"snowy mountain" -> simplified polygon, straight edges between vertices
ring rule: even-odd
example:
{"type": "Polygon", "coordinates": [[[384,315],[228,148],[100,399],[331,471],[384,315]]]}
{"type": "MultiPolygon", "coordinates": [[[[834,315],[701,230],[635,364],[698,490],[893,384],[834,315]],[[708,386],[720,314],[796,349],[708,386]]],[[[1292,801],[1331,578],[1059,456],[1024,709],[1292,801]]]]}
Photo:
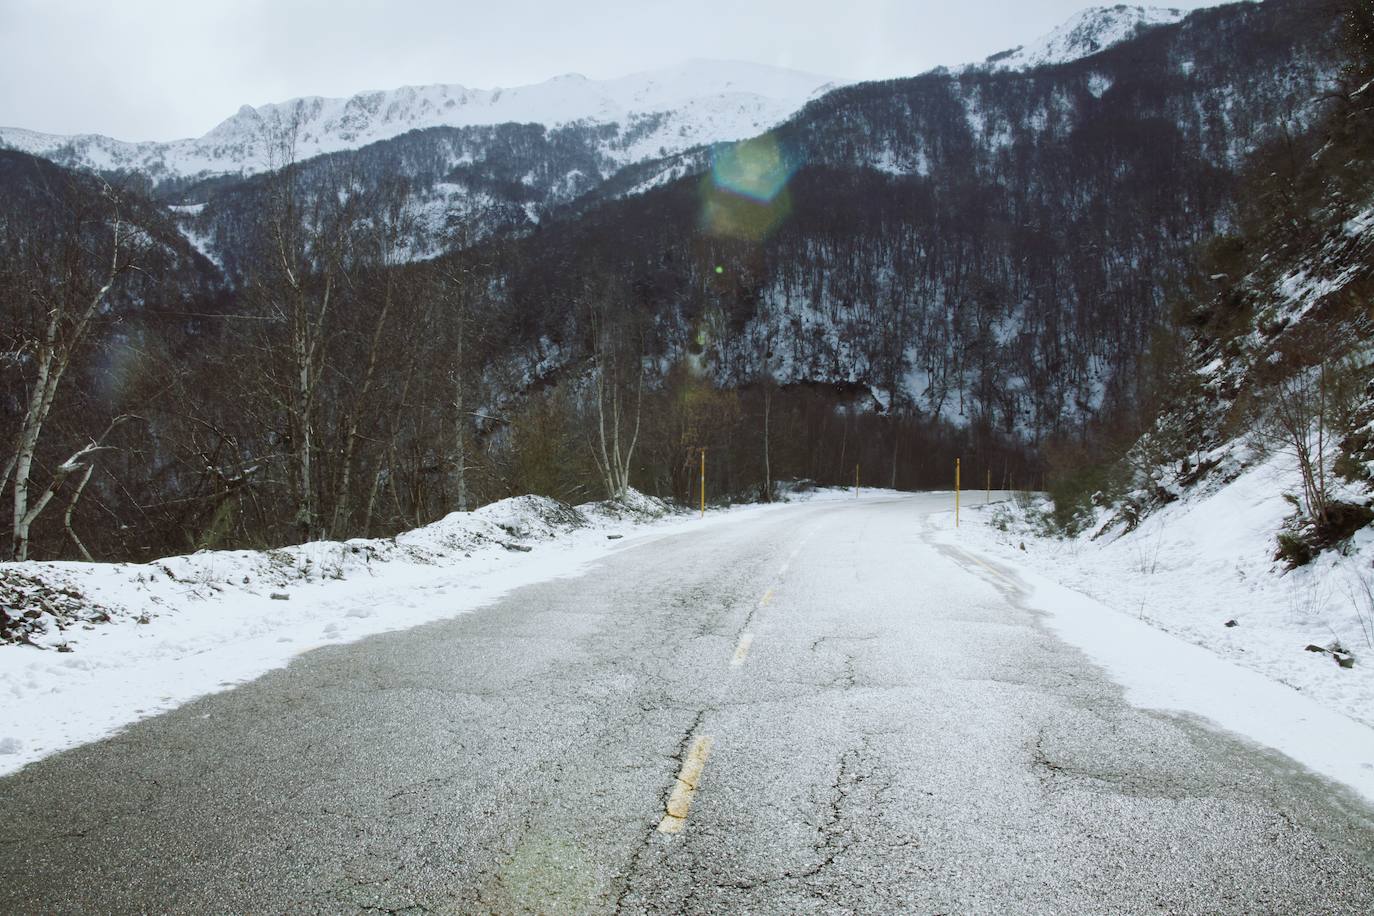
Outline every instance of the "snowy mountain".
{"type": "Polygon", "coordinates": [[[1083,10],[1055,29],[1030,43],[992,55],[981,63],[968,65],[959,69],[1021,70],[1070,62],[1099,52],[1134,37],[1142,31],[1157,26],[1178,23],[1188,14],[1182,9],[1136,6],[1119,4],[1111,7],[1096,7],[1083,10]]]}
{"type": "MultiPolygon", "coordinates": [[[[120,476],[97,477],[73,524],[105,555],[175,552],[205,544],[282,543],[301,534],[300,494],[284,446],[305,454],[281,392],[294,351],[278,305],[305,275],[312,304],[329,289],[316,426],[324,524],[334,533],[390,534],[448,511],[456,496],[448,474],[480,452],[482,499],[540,488],[575,496],[598,472],[584,436],[588,384],[608,348],[646,365],[644,476],[659,493],[687,494],[682,441],[718,441],[711,470],[735,492],[757,484],[753,426],[767,408],[777,473],[827,482],[850,479],[856,461],[898,486],[945,487],[947,467],[974,446],[991,468],[1037,470],[1040,448],[1140,403],[1140,376],[1198,245],[1238,227],[1244,202],[1287,216],[1272,192],[1244,192],[1242,175],[1283,171],[1249,159],[1276,131],[1296,135],[1341,68],[1323,0],[1270,0],[1201,10],[1077,61],[1021,71],[940,72],[834,88],[767,132],[734,148],[693,148],[664,159],[617,165],[699,103],[723,119],[704,133],[742,123],[711,100],[741,87],[720,81],[683,97],[681,75],[604,84],[570,78],[482,103],[526,116],[589,118],[552,127],[532,123],[425,127],[367,144],[368,139],[440,116],[475,119],[473,99],[416,90],[304,110],[300,144],[367,143],[307,160],[283,182],[266,173],[158,186],[144,205],[170,207],[160,239],[196,270],[218,266],[219,284],[165,270],[124,296],[118,346],[88,348],[71,371],[88,397],[66,399],[54,412],[54,435],[35,466],[57,469],[97,431],[173,384],[187,407],[122,432],[120,476]],[[561,443],[587,470],[523,463],[522,442],[561,443]],[[462,351],[464,401],[476,408],[466,444],[454,437],[454,354],[462,351]],[[590,118],[677,105],[635,128],[590,118]],[[291,265],[271,251],[273,234],[291,228],[291,265]],[[361,396],[360,369],[376,364],[375,385],[361,396]]],[[[0,187],[0,250],[43,252],[35,225],[63,225],[61,201],[0,187]]],[[[1,305],[28,322],[46,306],[25,272],[1,305]]],[[[50,555],[76,549],[50,512],[41,547],[50,555]]],[[[9,391],[33,390],[25,361],[9,361],[9,391]]],[[[249,133],[232,121],[215,134],[227,143],[249,133]]],[[[28,271],[26,258],[0,258],[0,268],[28,271]]],[[[1230,307],[1216,317],[1221,329],[1241,324],[1230,307]]],[[[0,402],[17,429],[19,399],[0,402]]]]}
{"type": "Polygon", "coordinates": [[[572,73],[537,84],[513,88],[472,89],[459,85],[434,85],[359,93],[348,98],[306,97],[257,107],[245,106],[202,137],[164,142],[126,142],[99,135],[57,136],[16,128],[0,128],[0,144],[75,168],[136,170],[156,180],[236,173],[249,174],[269,169],[274,158],[271,137],[280,136],[295,124],[295,158],[356,148],[422,128],[465,127],[510,123],[613,125],[617,128],[604,140],[606,154],[622,165],[708,143],[741,139],[758,134],[786,118],[813,97],[837,84],[828,77],[751,63],[696,60],[668,69],[644,72],[609,80],[594,80],[572,73]]]}

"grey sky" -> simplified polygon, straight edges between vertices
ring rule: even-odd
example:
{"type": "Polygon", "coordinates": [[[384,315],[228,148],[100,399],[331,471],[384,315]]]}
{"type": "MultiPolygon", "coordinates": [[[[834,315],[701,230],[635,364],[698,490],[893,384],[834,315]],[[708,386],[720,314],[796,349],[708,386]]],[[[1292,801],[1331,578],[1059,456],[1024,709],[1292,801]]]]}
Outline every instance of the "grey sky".
{"type": "MultiPolygon", "coordinates": [[[[130,140],[199,136],[246,103],[257,105],[303,95],[345,96],[361,90],[429,83],[456,83],[482,88],[527,84],[572,71],[603,79],[701,57],[749,60],[855,79],[912,75],[934,66],[976,60],[1044,33],[1094,0],[692,0],[659,3],[648,0],[482,0],[476,2],[433,0],[233,0],[0,0],[0,124],[58,133],[96,132],[130,140]]],[[[1160,4],[1188,8],[1213,5],[1216,0],[1168,0],[1160,4]]]]}

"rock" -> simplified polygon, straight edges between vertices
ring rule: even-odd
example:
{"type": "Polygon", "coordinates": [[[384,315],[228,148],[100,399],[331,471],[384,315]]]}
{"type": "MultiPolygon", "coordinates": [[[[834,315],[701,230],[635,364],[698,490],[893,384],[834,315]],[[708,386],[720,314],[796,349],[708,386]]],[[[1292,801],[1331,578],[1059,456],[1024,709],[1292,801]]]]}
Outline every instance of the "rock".
{"type": "Polygon", "coordinates": [[[1334,641],[1325,648],[1331,653],[1333,658],[1340,667],[1345,668],[1353,668],[1355,659],[1353,653],[1346,649],[1338,641],[1334,641]]]}
{"type": "Polygon", "coordinates": [[[528,553],[532,551],[532,547],[525,545],[510,543],[506,543],[502,545],[508,550],[528,553]]]}
{"type": "Polygon", "coordinates": [[[285,601],[290,600],[290,595],[285,593],[273,592],[270,595],[271,600],[285,601]]]}
{"type": "Polygon", "coordinates": [[[624,535],[619,534],[609,534],[605,537],[609,540],[622,539],[624,535]]]}
{"type": "Polygon", "coordinates": [[[1234,619],[1228,619],[1223,625],[1228,628],[1232,628],[1238,626],[1238,622],[1234,619]]]}
{"type": "Polygon", "coordinates": [[[1314,644],[1310,644],[1305,647],[1305,651],[1317,653],[1325,653],[1329,650],[1325,648],[1314,644]]]}

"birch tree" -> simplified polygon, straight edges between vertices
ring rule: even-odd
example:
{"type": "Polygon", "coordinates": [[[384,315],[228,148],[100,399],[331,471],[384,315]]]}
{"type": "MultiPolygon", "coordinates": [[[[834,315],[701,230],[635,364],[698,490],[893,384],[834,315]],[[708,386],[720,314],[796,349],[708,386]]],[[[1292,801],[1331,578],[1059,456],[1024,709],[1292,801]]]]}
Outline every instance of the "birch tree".
{"type": "Polygon", "coordinates": [[[368,214],[363,256],[378,275],[377,290],[365,297],[370,305],[375,301],[375,313],[361,375],[355,378],[348,374],[352,389],[342,406],[344,414],[338,428],[342,439],[329,533],[333,537],[347,536],[347,523],[353,512],[352,483],[363,417],[377,384],[380,365],[400,281],[398,267],[403,261],[403,240],[409,232],[413,219],[406,202],[406,189],[402,182],[393,182],[384,187],[381,195],[368,214]]]}
{"type": "Polygon", "coordinates": [[[624,499],[630,487],[632,464],[639,437],[645,379],[642,341],[627,310],[617,308],[611,295],[604,292],[589,298],[587,305],[593,344],[592,366],[594,427],[592,442],[593,457],[610,499],[624,499]]]}
{"type": "Polygon", "coordinates": [[[449,238],[449,249],[460,253],[458,259],[451,259],[440,275],[441,292],[438,298],[444,309],[444,320],[452,328],[453,346],[448,363],[448,376],[451,386],[453,421],[452,450],[453,480],[455,492],[454,509],[465,513],[469,508],[469,483],[468,476],[470,456],[469,439],[472,422],[472,406],[469,391],[470,376],[468,354],[470,350],[472,298],[475,268],[467,259],[466,253],[470,240],[467,223],[460,216],[449,238]]]}
{"type": "Polygon", "coordinates": [[[355,215],[347,182],[326,180],[323,187],[306,188],[294,153],[299,118],[273,124],[270,142],[273,169],[267,181],[262,228],[262,254],[251,285],[271,321],[263,349],[270,357],[272,397],[286,421],[282,436],[288,467],[292,527],[298,540],[307,541],[321,533],[324,525],[319,506],[317,419],[333,309],[349,268],[351,223],[355,215]]]}
{"type": "Polygon", "coordinates": [[[19,319],[7,361],[27,370],[22,398],[22,416],[0,472],[0,491],[11,488],[11,558],[27,560],[32,527],[66,479],[77,471],[87,471],[80,488],[89,480],[90,461],[102,447],[97,439],[57,467],[48,486],[39,488],[32,477],[46,427],[63,390],[63,381],[73,361],[110,305],[111,296],[123,276],[134,268],[137,255],[146,241],[144,234],[126,221],[120,195],[106,183],[100,187],[98,207],[87,204],[88,196],[72,186],[53,192],[63,196],[59,210],[71,218],[56,228],[53,239],[16,238],[17,229],[6,221],[6,257],[16,274],[9,292],[22,303],[15,310],[19,319]]]}

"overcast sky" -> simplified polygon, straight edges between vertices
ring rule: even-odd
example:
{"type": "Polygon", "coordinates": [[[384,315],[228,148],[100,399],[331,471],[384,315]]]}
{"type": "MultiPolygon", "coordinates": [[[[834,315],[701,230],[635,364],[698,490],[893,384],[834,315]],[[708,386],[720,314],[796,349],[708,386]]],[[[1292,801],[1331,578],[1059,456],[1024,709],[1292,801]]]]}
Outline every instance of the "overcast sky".
{"type": "MultiPolygon", "coordinates": [[[[571,71],[602,79],[701,57],[746,60],[855,79],[913,75],[936,65],[963,63],[1032,40],[1093,0],[683,0],[661,3],[648,0],[389,0],[0,0],[0,124],[58,133],[96,132],[134,141],[199,136],[246,103],[256,105],[304,95],[346,96],[358,91],[428,83],[458,83],[475,88],[523,85],[571,71]]],[[[1196,8],[1216,0],[1173,0],[1162,5],[1196,8]]]]}

